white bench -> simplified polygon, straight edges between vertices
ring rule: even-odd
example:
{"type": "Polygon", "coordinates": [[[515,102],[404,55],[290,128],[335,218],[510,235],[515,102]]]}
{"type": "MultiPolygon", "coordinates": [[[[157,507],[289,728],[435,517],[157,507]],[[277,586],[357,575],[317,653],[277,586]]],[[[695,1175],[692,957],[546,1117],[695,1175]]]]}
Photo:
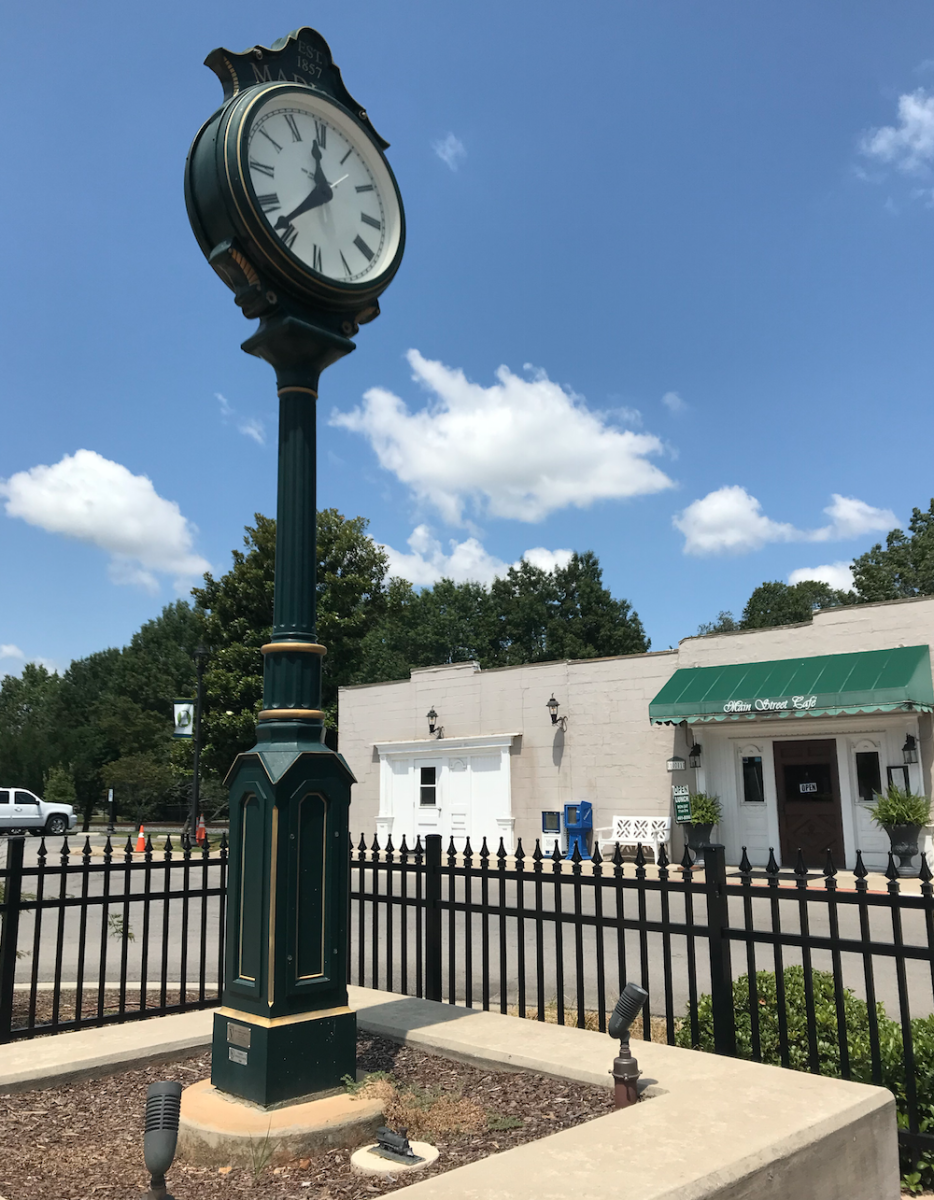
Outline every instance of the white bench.
{"type": "Polygon", "coordinates": [[[664,844],[666,848],[670,845],[671,817],[614,816],[612,826],[592,830],[594,845],[599,847],[602,856],[606,857],[604,850],[605,845],[611,854],[615,851],[616,845],[630,847],[641,845],[652,850],[654,857],[657,863],[659,847],[664,844]]]}

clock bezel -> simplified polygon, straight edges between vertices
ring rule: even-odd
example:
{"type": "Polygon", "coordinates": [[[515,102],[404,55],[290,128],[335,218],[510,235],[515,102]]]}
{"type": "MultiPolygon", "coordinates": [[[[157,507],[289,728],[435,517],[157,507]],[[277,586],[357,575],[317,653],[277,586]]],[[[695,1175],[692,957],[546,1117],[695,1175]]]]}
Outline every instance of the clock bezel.
{"type": "Polygon", "coordinates": [[[217,142],[219,177],[232,201],[231,215],[246,246],[260,260],[255,265],[280,277],[287,287],[314,301],[335,304],[342,309],[364,304],[376,298],[390,283],[400,264],[405,244],[405,219],[400,190],[385,155],[367,128],[343,105],[311,86],[290,82],[276,82],[248,89],[232,101],[217,142]],[[398,228],[395,248],[382,270],[364,280],[349,283],[316,272],[285,246],[258,205],[247,162],[249,133],[256,118],[270,100],[285,99],[291,94],[311,98],[326,117],[330,108],[336,115],[335,125],[350,125],[361,153],[368,151],[367,165],[384,191],[383,205],[396,203],[398,228]]]}

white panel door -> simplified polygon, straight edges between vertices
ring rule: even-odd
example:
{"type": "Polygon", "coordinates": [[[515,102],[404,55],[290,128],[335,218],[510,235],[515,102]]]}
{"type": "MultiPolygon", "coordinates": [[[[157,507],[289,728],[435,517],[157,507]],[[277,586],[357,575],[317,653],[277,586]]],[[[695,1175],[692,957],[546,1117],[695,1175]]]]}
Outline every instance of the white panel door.
{"type": "Polygon", "coordinates": [[[470,757],[470,789],[471,799],[472,843],[477,849],[482,845],[482,839],[486,837],[490,853],[494,855],[498,848],[501,828],[497,820],[509,816],[509,802],[508,783],[503,766],[503,756],[499,754],[477,754],[470,757]]]}

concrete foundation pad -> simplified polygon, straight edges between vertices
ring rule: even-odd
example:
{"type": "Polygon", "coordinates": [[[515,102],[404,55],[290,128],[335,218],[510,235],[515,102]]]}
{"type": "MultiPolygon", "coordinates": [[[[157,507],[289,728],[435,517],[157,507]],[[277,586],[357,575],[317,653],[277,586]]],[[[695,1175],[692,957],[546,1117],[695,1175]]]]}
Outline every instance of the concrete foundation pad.
{"type": "Polygon", "coordinates": [[[423,1161],[411,1163],[402,1163],[387,1159],[376,1153],[374,1148],[370,1146],[360,1148],[351,1155],[351,1167],[354,1172],[363,1175],[387,1177],[391,1175],[396,1177],[418,1171],[434,1163],[440,1154],[438,1149],[424,1142],[410,1141],[411,1150],[423,1161]]]}
{"type": "Polygon", "coordinates": [[[177,1157],[196,1166],[252,1166],[261,1160],[269,1165],[277,1165],[333,1148],[354,1148],[371,1139],[382,1120],[382,1101],[339,1094],[272,1109],[263,1109],[219,1091],[207,1079],[188,1086],[182,1094],[177,1157]]]}

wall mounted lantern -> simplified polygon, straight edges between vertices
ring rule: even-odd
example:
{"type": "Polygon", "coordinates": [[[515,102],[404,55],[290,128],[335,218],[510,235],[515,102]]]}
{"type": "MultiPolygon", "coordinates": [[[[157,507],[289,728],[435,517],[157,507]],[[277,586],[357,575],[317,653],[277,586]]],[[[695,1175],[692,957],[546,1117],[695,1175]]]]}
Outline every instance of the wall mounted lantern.
{"type": "Polygon", "coordinates": [[[560,725],[562,729],[566,729],[567,725],[567,716],[558,716],[559,703],[553,693],[546,704],[550,715],[552,725],[560,725]]]}
{"type": "Polygon", "coordinates": [[[434,734],[436,731],[438,715],[434,708],[432,706],[426,715],[429,725],[429,734],[434,734]]]}
{"type": "Polygon", "coordinates": [[[902,749],[903,755],[903,760],[905,764],[918,763],[918,755],[915,736],[908,734],[902,749]]]}
{"type": "Polygon", "coordinates": [[[701,765],[701,745],[695,742],[691,747],[689,751],[688,765],[692,768],[699,768],[701,765]]]}
{"type": "Polygon", "coordinates": [[[680,771],[685,769],[687,765],[685,759],[676,755],[667,760],[666,766],[668,771],[671,772],[680,771]]]}

